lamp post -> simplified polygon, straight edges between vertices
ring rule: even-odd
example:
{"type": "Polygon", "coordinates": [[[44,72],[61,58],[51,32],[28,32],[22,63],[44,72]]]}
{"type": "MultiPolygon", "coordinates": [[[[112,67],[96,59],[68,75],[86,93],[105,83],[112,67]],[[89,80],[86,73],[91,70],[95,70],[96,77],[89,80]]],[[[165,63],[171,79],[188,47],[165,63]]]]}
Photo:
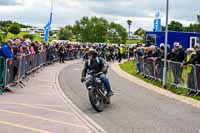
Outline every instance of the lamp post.
{"type": "MultiPolygon", "coordinates": [[[[130,35],[131,31],[130,30],[132,22],[131,20],[127,20],[127,21],[129,28],[128,36],[128,40],[130,40],[130,35]]],[[[130,59],[129,48],[129,44],[128,47],[128,61],[130,59]]]]}
{"type": "Polygon", "coordinates": [[[127,20],[128,26],[129,26],[128,29],[129,27],[128,31],[129,29],[128,33],[128,37],[130,37],[130,30],[132,22],[131,20],[127,20]]]}
{"type": "Polygon", "coordinates": [[[169,0],[166,0],[166,22],[165,37],[165,49],[164,62],[163,77],[163,87],[166,87],[166,81],[167,67],[167,54],[168,50],[167,52],[168,38],[168,23],[169,9],[169,0]]]}

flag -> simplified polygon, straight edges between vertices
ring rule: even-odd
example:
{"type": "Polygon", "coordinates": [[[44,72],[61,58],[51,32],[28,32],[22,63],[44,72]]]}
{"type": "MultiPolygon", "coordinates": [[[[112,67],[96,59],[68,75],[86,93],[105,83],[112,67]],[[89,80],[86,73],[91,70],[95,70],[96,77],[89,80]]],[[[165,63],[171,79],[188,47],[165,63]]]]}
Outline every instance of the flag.
{"type": "Polygon", "coordinates": [[[161,31],[161,19],[155,19],[154,22],[154,31],[161,31]]]}
{"type": "Polygon", "coordinates": [[[47,42],[48,42],[49,37],[49,33],[51,26],[52,22],[52,18],[53,14],[51,11],[50,16],[50,17],[49,21],[44,28],[44,41],[47,42]]]}
{"type": "Polygon", "coordinates": [[[161,20],[160,11],[157,11],[155,16],[154,23],[154,31],[161,31],[161,20]]]}

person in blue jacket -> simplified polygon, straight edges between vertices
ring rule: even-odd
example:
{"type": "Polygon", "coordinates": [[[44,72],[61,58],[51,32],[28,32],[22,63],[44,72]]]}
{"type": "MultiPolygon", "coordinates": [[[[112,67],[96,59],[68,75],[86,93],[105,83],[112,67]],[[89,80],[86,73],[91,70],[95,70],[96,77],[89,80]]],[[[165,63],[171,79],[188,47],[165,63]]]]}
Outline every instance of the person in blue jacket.
{"type": "Polygon", "coordinates": [[[3,57],[11,59],[12,57],[13,59],[13,55],[10,47],[7,43],[2,43],[1,47],[1,51],[0,49],[1,53],[0,51],[1,54],[3,57]]]}

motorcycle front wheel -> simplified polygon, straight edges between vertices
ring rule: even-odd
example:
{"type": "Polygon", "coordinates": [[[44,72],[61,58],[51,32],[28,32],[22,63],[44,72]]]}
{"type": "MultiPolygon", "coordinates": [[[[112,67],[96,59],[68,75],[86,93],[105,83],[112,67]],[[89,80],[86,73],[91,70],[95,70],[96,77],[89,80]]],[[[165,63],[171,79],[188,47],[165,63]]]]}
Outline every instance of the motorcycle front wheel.
{"type": "Polygon", "coordinates": [[[90,90],[89,91],[89,99],[92,106],[97,112],[103,112],[104,108],[104,100],[102,96],[97,90],[93,89],[92,89],[90,90]]]}

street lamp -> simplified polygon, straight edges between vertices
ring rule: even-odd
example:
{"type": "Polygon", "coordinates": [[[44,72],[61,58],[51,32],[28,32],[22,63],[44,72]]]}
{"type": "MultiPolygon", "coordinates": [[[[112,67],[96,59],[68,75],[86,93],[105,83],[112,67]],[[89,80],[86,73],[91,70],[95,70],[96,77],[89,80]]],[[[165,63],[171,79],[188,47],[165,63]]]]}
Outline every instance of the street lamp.
{"type": "MultiPolygon", "coordinates": [[[[132,22],[131,20],[127,20],[128,25],[129,27],[128,40],[130,39],[130,35],[131,31],[130,30],[132,22]]],[[[129,45],[128,48],[128,61],[130,58],[129,49],[129,45]]]]}
{"type": "Polygon", "coordinates": [[[166,22],[165,37],[165,51],[164,62],[163,77],[163,87],[166,87],[166,81],[167,67],[167,54],[168,50],[167,52],[168,38],[168,23],[169,9],[169,0],[166,0],[166,22]]]}
{"type": "Polygon", "coordinates": [[[128,37],[130,37],[130,30],[132,22],[131,20],[127,20],[127,21],[129,28],[128,37]]]}

